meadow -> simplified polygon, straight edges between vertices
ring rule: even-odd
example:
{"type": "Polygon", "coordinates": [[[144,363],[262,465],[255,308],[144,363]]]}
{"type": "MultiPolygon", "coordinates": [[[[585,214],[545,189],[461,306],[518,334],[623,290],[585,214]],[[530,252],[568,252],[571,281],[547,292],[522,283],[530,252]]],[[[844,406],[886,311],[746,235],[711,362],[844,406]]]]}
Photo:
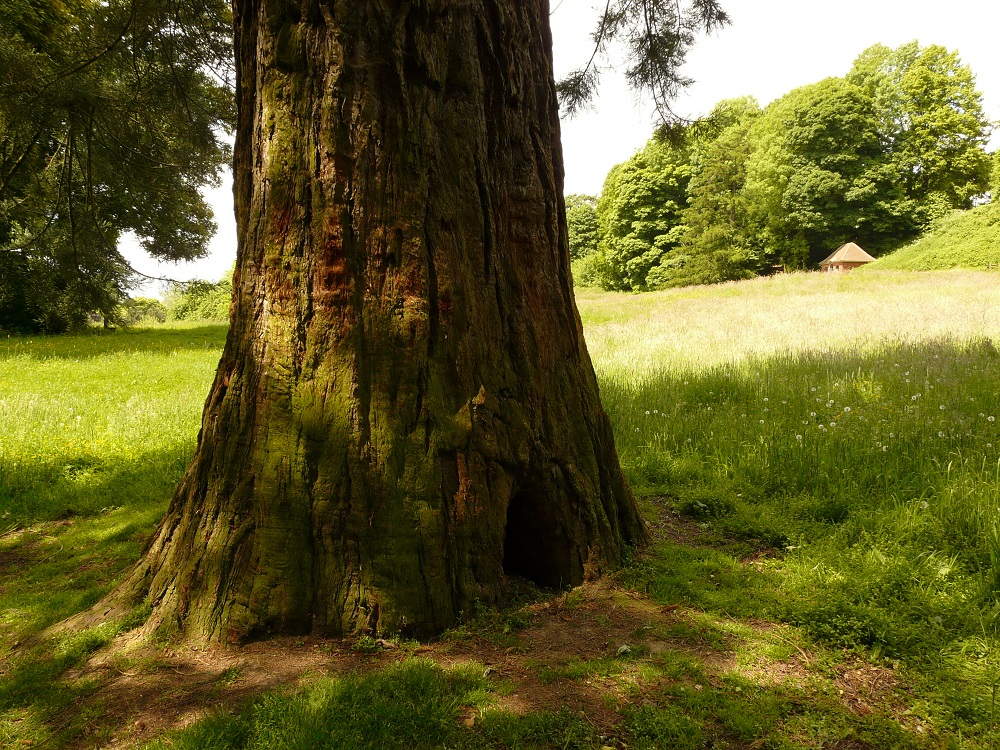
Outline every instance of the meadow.
{"type": "Polygon", "coordinates": [[[630,296],[581,291],[577,301],[624,467],[649,522],[654,542],[610,582],[567,593],[532,591],[503,612],[478,612],[434,643],[294,641],[273,647],[267,669],[298,660],[307,666],[280,686],[256,680],[257,651],[237,657],[188,654],[180,644],[159,643],[140,653],[114,651],[134,621],[36,643],[39,631],[100,599],[141,550],[192,454],[201,410],[225,334],[223,326],[165,327],[97,335],[0,341],[0,746],[310,747],[819,748],[985,748],[1000,744],[996,713],[1000,674],[1000,291],[997,274],[979,271],[912,273],[869,271],[844,275],[795,274],[724,285],[630,296]],[[170,698],[142,699],[167,719],[140,713],[139,687],[170,698]],[[177,673],[205,678],[178,685],[177,673]]]}

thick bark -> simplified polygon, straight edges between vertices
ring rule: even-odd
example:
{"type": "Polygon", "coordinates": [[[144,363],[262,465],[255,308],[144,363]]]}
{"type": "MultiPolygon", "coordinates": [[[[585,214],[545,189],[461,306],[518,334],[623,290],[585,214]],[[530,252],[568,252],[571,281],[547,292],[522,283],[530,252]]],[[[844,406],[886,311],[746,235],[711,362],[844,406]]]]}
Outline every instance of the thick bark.
{"type": "Polygon", "coordinates": [[[195,640],[236,641],[276,632],[434,632],[451,624],[477,602],[496,603],[511,573],[554,587],[576,584],[620,563],[626,548],[645,540],[645,530],[618,464],[610,424],[601,406],[572,293],[562,187],[562,167],[546,0],[367,0],[236,0],[239,115],[235,171],[239,249],[230,334],[206,408],[196,456],[144,558],[116,594],[120,601],[145,596],[154,605],[151,627],[177,627],[195,640]]]}

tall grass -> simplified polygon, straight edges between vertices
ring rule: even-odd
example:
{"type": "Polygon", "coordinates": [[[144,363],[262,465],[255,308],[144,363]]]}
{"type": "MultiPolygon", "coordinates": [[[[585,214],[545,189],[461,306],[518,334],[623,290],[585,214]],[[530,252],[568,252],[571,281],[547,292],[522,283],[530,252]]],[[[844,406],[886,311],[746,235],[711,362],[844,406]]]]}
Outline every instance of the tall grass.
{"type": "MultiPolygon", "coordinates": [[[[855,651],[865,657],[907,665],[922,692],[911,710],[959,740],[955,747],[983,746],[993,732],[1000,675],[1000,374],[1000,286],[988,272],[899,273],[876,271],[843,275],[797,274],[712,287],[631,296],[585,292],[577,300],[625,471],[651,514],[665,503],[696,521],[706,539],[660,543],[623,575],[626,582],[664,603],[684,602],[720,616],[777,619],[800,626],[817,643],[855,651]]],[[[163,510],[192,452],[203,402],[224,338],[223,326],[38,339],[0,339],[0,653],[5,655],[15,641],[94,602],[135,557],[163,510]]],[[[475,736],[455,732],[456,705],[488,707],[482,681],[413,664],[385,676],[334,681],[288,700],[265,699],[237,718],[221,716],[172,741],[190,746],[272,746],[297,737],[290,725],[360,748],[367,740],[351,722],[353,693],[373,696],[397,683],[431,707],[400,714],[383,729],[390,746],[590,746],[594,736],[563,715],[496,716],[475,736]],[[407,739],[411,725],[426,741],[407,739]]],[[[0,691],[0,739],[28,710],[50,715],[78,694],[56,677],[65,664],[52,662],[30,679],[7,676],[8,692],[0,691]]],[[[714,727],[723,709],[684,703],[680,691],[666,702],[674,715],[629,708],[622,716],[635,745],[653,747],[691,734],[689,717],[714,727]]],[[[781,698],[790,714],[808,699],[797,694],[781,698]]]]}
{"type": "Polygon", "coordinates": [[[721,579],[686,588],[669,569],[680,567],[692,579],[690,553],[654,550],[655,562],[628,577],[654,594],[732,613],[779,618],[800,626],[820,641],[923,667],[938,685],[948,685],[938,709],[960,713],[971,725],[988,720],[988,667],[1000,658],[1000,358],[1000,286],[988,272],[795,276],[731,285],[718,290],[683,290],[627,299],[591,294],[580,300],[584,323],[625,471],[640,494],[665,496],[673,507],[728,537],[773,547],[774,596],[751,594],[760,583],[745,573],[733,580],[729,597],[711,590],[721,579]]]}

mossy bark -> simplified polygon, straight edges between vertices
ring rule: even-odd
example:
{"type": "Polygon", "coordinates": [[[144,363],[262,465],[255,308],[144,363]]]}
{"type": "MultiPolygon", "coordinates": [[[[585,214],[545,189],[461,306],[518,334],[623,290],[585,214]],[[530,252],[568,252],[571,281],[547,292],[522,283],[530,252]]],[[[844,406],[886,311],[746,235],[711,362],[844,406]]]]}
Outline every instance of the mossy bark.
{"type": "Polygon", "coordinates": [[[239,116],[235,163],[239,247],[230,334],[206,407],[196,456],[146,554],[116,594],[121,601],[145,596],[153,606],[151,626],[176,628],[196,639],[231,642],[276,633],[375,631],[427,634],[446,628],[476,603],[499,602],[512,573],[551,587],[576,584],[620,563],[627,547],[644,541],[645,530],[622,473],[572,296],[557,115],[546,0],[365,0],[235,0],[239,116]]]}

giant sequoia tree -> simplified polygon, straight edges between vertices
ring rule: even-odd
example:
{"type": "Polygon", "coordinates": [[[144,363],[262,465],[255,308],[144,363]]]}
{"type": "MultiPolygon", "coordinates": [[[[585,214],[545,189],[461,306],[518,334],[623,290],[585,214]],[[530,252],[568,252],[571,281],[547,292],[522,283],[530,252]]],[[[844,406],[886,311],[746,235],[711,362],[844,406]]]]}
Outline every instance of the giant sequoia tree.
{"type": "Polygon", "coordinates": [[[235,189],[239,244],[230,332],[205,411],[196,455],[144,557],[100,611],[148,600],[154,610],[147,628],[177,628],[196,640],[236,641],[273,632],[430,632],[447,626],[476,602],[498,602],[512,573],[552,587],[578,583],[619,563],[628,547],[644,540],[644,527],[622,474],[573,301],[564,205],[559,125],[546,0],[429,1],[239,0],[234,4],[238,89],[235,189]]]}

